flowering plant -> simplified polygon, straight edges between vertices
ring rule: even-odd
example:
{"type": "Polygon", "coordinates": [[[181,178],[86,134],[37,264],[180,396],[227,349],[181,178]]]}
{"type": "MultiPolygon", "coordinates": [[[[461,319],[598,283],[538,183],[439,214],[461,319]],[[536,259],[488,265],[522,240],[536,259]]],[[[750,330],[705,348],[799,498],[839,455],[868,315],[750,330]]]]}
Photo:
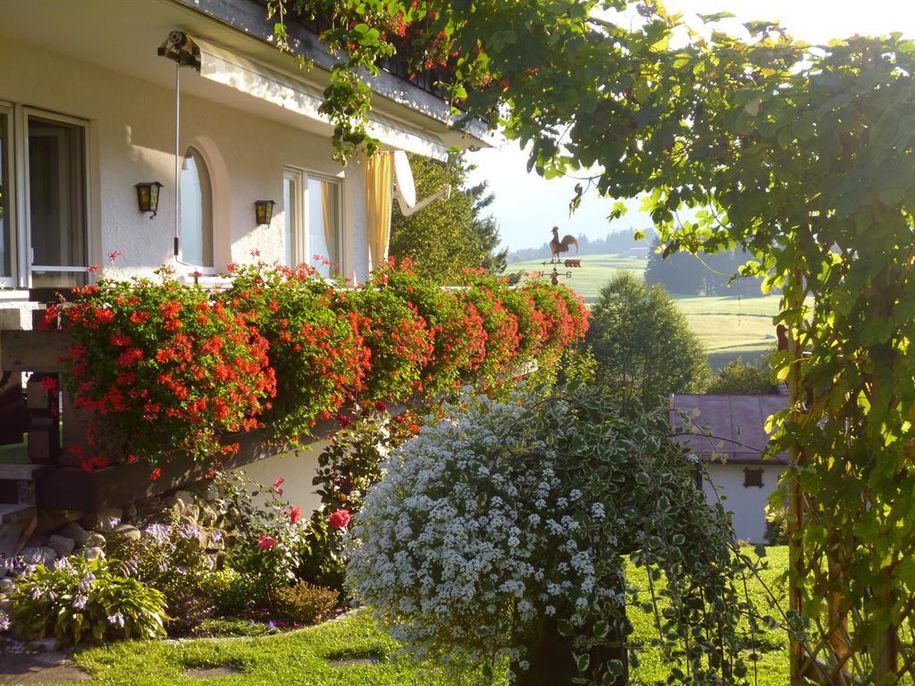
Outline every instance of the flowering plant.
{"type": "Polygon", "coordinates": [[[210,549],[222,548],[222,532],[217,529],[208,530],[188,520],[180,520],[173,512],[168,521],[151,523],[140,529],[140,537],[136,540],[123,536],[110,536],[106,546],[106,555],[112,570],[124,576],[133,578],[163,594],[171,619],[170,630],[175,623],[183,624],[196,623],[212,609],[211,577],[215,569],[215,556],[210,549]]]}
{"type": "MultiPolygon", "coordinates": [[[[199,287],[182,285],[164,273],[161,283],[146,279],[108,280],[77,290],[78,300],[49,307],[44,328],[58,327],[70,335],[68,389],[78,406],[96,410],[100,424],[90,429],[86,446],[71,446],[87,469],[143,458],[156,463],[182,451],[198,458],[222,456],[235,450],[238,443],[224,444],[225,435],[271,423],[273,437],[294,442],[308,432],[318,418],[328,419],[347,403],[367,404],[377,400],[402,401],[420,396],[432,397],[481,379],[506,386],[532,359],[553,363],[562,349],[582,336],[587,327],[587,310],[568,289],[533,283],[511,290],[504,282],[479,274],[469,275],[467,289],[444,290],[413,272],[408,263],[378,268],[368,286],[355,290],[333,290],[304,266],[293,269],[255,265],[233,269],[236,285],[212,298],[199,287]]],[[[158,478],[162,470],[155,466],[149,478],[158,478]]]]}
{"type": "Polygon", "coordinates": [[[223,474],[218,477],[218,487],[223,495],[219,502],[226,535],[227,565],[238,573],[237,583],[243,585],[243,589],[233,589],[232,596],[242,602],[242,607],[230,608],[236,611],[265,607],[274,592],[295,580],[295,571],[299,565],[307,531],[307,521],[301,521],[301,510],[293,506],[283,497],[282,479],[278,479],[271,488],[255,483],[251,488],[240,475],[223,474]]]}
{"type": "Polygon", "coordinates": [[[234,446],[223,446],[220,440],[225,433],[249,430],[259,425],[257,417],[268,407],[275,392],[275,377],[267,356],[267,341],[239,315],[219,301],[211,302],[203,288],[184,286],[166,275],[160,284],[144,278],[125,281],[102,279],[98,284],[78,289],[79,299],[65,306],[49,306],[44,327],[53,327],[58,320],[71,338],[69,388],[77,406],[96,410],[102,425],[90,434],[86,450],[79,456],[87,468],[106,466],[109,462],[124,459],[131,461],[139,457],[157,461],[179,449],[199,459],[233,452],[234,446]]]}
{"type": "Polygon", "coordinates": [[[518,684],[530,673],[538,674],[537,683],[618,684],[626,671],[626,601],[636,599],[623,578],[623,554],[649,569],[650,578],[666,575],[666,587],[653,589],[652,599],[663,597],[668,609],[656,616],[660,637],[693,683],[740,683],[741,672],[736,635],[739,602],[728,520],[722,509],[710,510],[692,483],[690,465],[682,459],[682,448],[665,437],[669,431],[663,414],[645,415],[597,392],[572,387],[549,394],[520,395],[501,405],[484,398],[468,398],[448,411],[445,419],[396,449],[351,527],[354,541],[346,582],[410,650],[452,663],[509,657],[518,684]]]}
{"type": "Polygon", "coordinates": [[[398,265],[392,258],[373,273],[373,284],[379,288],[393,290],[402,299],[414,307],[416,312],[427,322],[433,348],[422,371],[422,389],[429,395],[451,390],[463,379],[471,379],[485,357],[485,345],[487,338],[482,319],[473,303],[461,293],[443,289],[428,279],[423,278],[413,271],[411,260],[405,259],[398,265]]]}
{"type": "Polygon", "coordinates": [[[293,268],[259,264],[233,268],[233,287],[219,297],[234,310],[242,313],[251,326],[255,326],[269,342],[269,359],[277,378],[277,397],[269,418],[273,434],[294,441],[306,434],[316,419],[330,415],[364,389],[364,382],[370,351],[365,347],[357,326],[358,316],[355,312],[343,312],[336,306],[337,292],[306,265],[293,268]]]}
{"type": "Polygon", "coordinates": [[[340,303],[344,310],[358,322],[359,330],[371,352],[370,363],[367,373],[366,383],[370,397],[395,401],[407,399],[423,389],[422,373],[432,357],[434,350],[430,326],[414,303],[404,300],[396,290],[377,286],[383,285],[388,277],[383,272],[371,284],[354,291],[340,294],[340,303]]]}
{"type": "Polygon", "coordinates": [[[37,565],[19,581],[11,598],[10,615],[15,632],[20,636],[42,638],[49,633],[59,639],[77,644],[87,636],[96,641],[114,638],[131,638],[152,639],[164,636],[165,600],[159,591],[147,587],[135,579],[117,576],[104,560],[89,561],[78,556],[58,560],[52,568],[37,565]]]}
{"type": "Polygon", "coordinates": [[[522,361],[516,360],[522,343],[519,333],[519,320],[517,315],[504,305],[502,296],[508,289],[503,282],[480,271],[465,274],[465,281],[468,287],[464,296],[478,311],[483,321],[483,327],[486,333],[485,357],[478,371],[479,375],[486,381],[492,383],[507,372],[512,363],[522,361]]]}

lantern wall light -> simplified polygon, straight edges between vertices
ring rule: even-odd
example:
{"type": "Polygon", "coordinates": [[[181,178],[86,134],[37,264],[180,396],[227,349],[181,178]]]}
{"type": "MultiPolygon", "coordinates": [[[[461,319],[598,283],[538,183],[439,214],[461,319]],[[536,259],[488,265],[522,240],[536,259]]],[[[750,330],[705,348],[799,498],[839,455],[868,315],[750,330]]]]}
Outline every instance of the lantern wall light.
{"type": "Polygon", "coordinates": [[[275,201],[269,200],[255,200],[256,218],[257,226],[270,224],[272,217],[274,206],[276,205],[275,201]]]}
{"type": "Polygon", "coordinates": [[[151,213],[150,219],[154,218],[157,214],[159,195],[159,191],[164,185],[156,180],[152,182],[142,182],[135,185],[137,195],[139,210],[142,213],[151,213]]]}

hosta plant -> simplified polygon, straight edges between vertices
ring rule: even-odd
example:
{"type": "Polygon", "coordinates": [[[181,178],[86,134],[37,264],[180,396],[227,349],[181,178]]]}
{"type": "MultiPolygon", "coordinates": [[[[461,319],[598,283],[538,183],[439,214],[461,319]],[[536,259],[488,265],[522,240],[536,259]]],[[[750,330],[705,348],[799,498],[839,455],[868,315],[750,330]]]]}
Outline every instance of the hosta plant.
{"type": "Polygon", "coordinates": [[[18,582],[10,603],[10,617],[16,634],[25,638],[42,638],[49,635],[68,643],[76,644],[87,640],[98,641],[113,639],[153,639],[165,636],[163,624],[166,618],[165,599],[161,593],[132,578],[116,575],[104,560],[89,561],[79,556],[72,556],[59,561],[50,568],[37,565],[18,582]]]}

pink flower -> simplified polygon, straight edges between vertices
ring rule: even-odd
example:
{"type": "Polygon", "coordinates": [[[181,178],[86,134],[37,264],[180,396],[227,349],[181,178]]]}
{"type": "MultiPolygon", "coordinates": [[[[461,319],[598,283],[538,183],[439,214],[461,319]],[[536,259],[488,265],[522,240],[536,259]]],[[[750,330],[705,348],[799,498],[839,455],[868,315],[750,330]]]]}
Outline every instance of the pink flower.
{"type": "Polygon", "coordinates": [[[258,547],[263,550],[271,550],[275,547],[276,543],[276,538],[272,536],[265,534],[260,534],[258,541],[258,547]]]}
{"type": "Polygon", "coordinates": [[[346,510],[337,510],[330,515],[328,523],[331,528],[336,530],[344,528],[347,526],[351,518],[350,512],[346,510]]]}
{"type": "Polygon", "coordinates": [[[283,495],[283,490],[281,486],[286,480],[282,477],[278,477],[273,484],[272,489],[277,495],[283,495]]]}
{"type": "Polygon", "coordinates": [[[381,412],[385,412],[388,408],[386,403],[380,400],[379,400],[375,402],[375,407],[377,411],[381,412]]]}
{"type": "Polygon", "coordinates": [[[107,252],[107,256],[110,262],[114,262],[123,255],[122,251],[117,250],[107,252]]]}
{"type": "Polygon", "coordinates": [[[300,506],[293,506],[291,509],[289,514],[290,520],[293,525],[297,524],[301,517],[302,513],[300,506]]]}

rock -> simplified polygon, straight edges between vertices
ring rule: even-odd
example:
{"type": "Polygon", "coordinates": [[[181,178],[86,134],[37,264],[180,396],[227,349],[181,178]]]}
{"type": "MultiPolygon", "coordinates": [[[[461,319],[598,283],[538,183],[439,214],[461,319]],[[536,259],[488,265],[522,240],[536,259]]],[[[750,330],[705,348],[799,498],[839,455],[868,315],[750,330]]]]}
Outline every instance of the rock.
{"type": "Polygon", "coordinates": [[[113,529],[121,523],[123,513],[120,507],[111,507],[92,513],[85,515],[79,522],[88,529],[101,531],[106,533],[115,530],[113,529]]]}
{"type": "Polygon", "coordinates": [[[200,511],[199,505],[193,504],[184,507],[183,516],[191,520],[195,523],[199,521],[200,511]]]}
{"type": "Polygon", "coordinates": [[[91,533],[87,538],[84,544],[85,547],[89,548],[96,547],[101,548],[105,546],[105,538],[103,534],[97,533],[91,533]]]}
{"type": "Polygon", "coordinates": [[[212,484],[208,484],[202,491],[202,496],[205,501],[209,503],[214,503],[219,499],[220,495],[218,490],[216,486],[212,484]]]}
{"type": "Polygon", "coordinates": [[[0,610],[7,611],[11,604],[11,600],[3,595],[0,599],[0,610]]]}
{"type": "Polygon", "coordinates": [[[49,537],[48,546],[56,551],[58,557],[64,557],[72,553],[76,546],[76,541],[72,538],[60,535],[53,535],[49,537]]]}
{"type": "Polygon", "coordinates": [[[78,546],[82,546],[85,545],[89,534],[78,522],[72,522],[59,531],[60,535],[73,539],[78,546]]]}
{"type": "Polygon", "coordinates": [[[176,502],[180,505],[182,512],[184,512],[191,506],[195,505],[195,498],[193,494],[188,491],[180,490],[173,494],[176,502]]]}
{"type": "Polygon", "coordinates": [[[134,526],[127,524],[122,524],[115,528],[111,535],[124,538],[133,541],[138,541],[141,537],[141,532],[134,526]]]}
{"type": "Polygon", "coordinates": [[[11,592],[15,589],[15,583],[12,579],[8,578],[2,578],[0,581],[0,593],[7,594],[11,592]]]}
{"type": "Polygon", "coordinates": [[[54,652],[60,647],[61,643],[57,638],[44,638],[42,639],[34,640],[29,642],[30,647],[41,652],[54,652]]]}
{"type": "Polygon", "coordinates": [[[41,509],[38,513],[38,518],[36,531],[46,534],[54,531],[85,516],[84,511],[72,510],[49,510],[41,509]]]}
{"type": "Polygon", "coordinates": [[[201,524],[207,525],[211,525],[217,520],[217,512],[208,504],[199,505],[200,509],[200,514],[198,520],[201,524]]]}
{"type": "Polygon", "coordinates": [[[58,556],[56,551],[52,548],[41,546],[30,546],[24,548],[20,551],[19,555],[26,563],[31,564],[49,566],[55,562],[58,556]]]}
{"type": "Polygon", "coordinates": [[[91,561],[100,559],[104,559],[105,555],[103,549],[99,547],[90,546],[83,549],[82,554],[86,559],[91,561]]]}

